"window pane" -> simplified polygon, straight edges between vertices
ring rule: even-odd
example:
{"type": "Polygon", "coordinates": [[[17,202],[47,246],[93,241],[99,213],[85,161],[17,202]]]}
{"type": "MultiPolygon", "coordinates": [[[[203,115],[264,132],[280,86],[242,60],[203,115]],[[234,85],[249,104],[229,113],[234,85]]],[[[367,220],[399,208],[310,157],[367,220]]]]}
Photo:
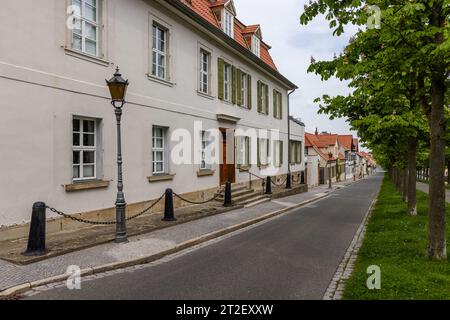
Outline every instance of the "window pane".
{"type": "Polygon", "coordinates": [[[86,39],[85,44],[85,49],[86,53],[88,53],[92,55],[96,55],[97,54],[97,50],[96,45],[97,45],[95,41],[92,41],[88,39],[86,39]]]}
{"type": "Polygon", "coordinates": [[[85,0],[86,4],[88,4],[88,5],[96,7],[97,5],[97,1],[95,0],[85,0]]]}
{"type": "Polygon", "coordinates": [[[156,127],[152,130],[154,130],[154,137],[161,138],[163,137],[163,131],[164,129],[160,127],[156,127]]]}
{"type": "Polygon", "coordinates": [[[73,164],[80,164],[80,151],[74,151],[73,154],[73,164]]]}
{"type": "Polygon", "coordinates": [[[163,163],[159,163],[161,162],[157,163],[156,164],[156,172],[163,172],[164,170],[164,168],[163,163]]]}
{"type": "Polygon", "coordinates": [[[86,164],[94,164],[95,162],[95,152],[93,151],[84,151],[83,154],[83,163],[86,164]]]}
{"type": "MultiPolygon", "coordinates": [[[[166,39],[165,34],[166,32],[163,30],[159,28],[158,29],[158,34],[160,42],[160,44],[164,45],[164,43],[166,39]]],[[[163,51],[164,47],[163,48],[162,46],[160,50],[163,51]]]]}
{"type": "Polygon", "coordinates": [[[77,164],[77,166],[73,166],[73,179],[79,179],[80,177],[80,168],[77,164]]]}
{"type": "Polygon", "coordinates": [[[75,132],[79,132],[80,130],[80,120],[78,119],[73,119],[73,131],[75,132]]]}
{"type": "Polygon", "coordinates": [[[73,33],[74,33],[81,36],[82,34],[82,21],[80,19],[74,18],[73,21],[73,33]]]}
{"type": "Polygon", "coordinates": [[[73,42],[72,49],[80,51],[82,50],[82,43],[81,36],[79,36],[75,34],[73,34],[73,42]]]}
{"type": "Polygon", "coordinates": [[[83,134],[83,146],[88,146],[92,147],[95,146],[95,135],[93,134],[83,134]]]}
{"type": "Polygon", "coordinates": [[[83,120],[83,132],[92,133],[96,132],[95,131],[95,121],[89,120],[83,120]]]}
{"type": "Polygon", "coordinates": [[[163,153],[161,152],[155,152],[154,155],[155,159],[154,157],[154,161],[160,162],[163,161],[163,153]]]}
{"type": "MultiPolygon", "coordinates": [[[[90,5],[86,3],[85,10],[83,16],[87,19],[91,20],[92,21],[96,21],[96,8],[91,5],[90,5]]],[[[87,2],[89,2],[88,0],[87,2]]],[[[93,2],[92,0],[91,2],[93,2]]]]}
{"type": "Polygon", "coordinates": [[[86,37],[90,39],[95,41],[97,39],[97,35],[96,34],[97,28],[93,25],[89,23],[85,23],[86,31],[86,37]]]}
{"type": "Polygon", "coordinates": [[[85,178],[89,178],[94,177],[94,166],[92,165],[86,165],[88,166],[83,166],[83,177],[85,178]]]}
{"type": "Polygon", "coordinates": [[[78,133],[73,133],[73,146],[80,146],[80,134],[78,133]]]}
{"type": "Polygon", "coordinates": [[[73,6],[77,6],[77,7],[81,8],[81,0],[72,0],[72,4],[73,6]]]}

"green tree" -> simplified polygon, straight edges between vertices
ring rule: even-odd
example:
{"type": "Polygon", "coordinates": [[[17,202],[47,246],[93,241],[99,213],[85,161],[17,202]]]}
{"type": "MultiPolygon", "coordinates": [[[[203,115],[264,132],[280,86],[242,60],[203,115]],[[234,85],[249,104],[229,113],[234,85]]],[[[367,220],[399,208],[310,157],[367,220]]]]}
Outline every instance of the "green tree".
{"type": "MultiPolygon", "coordinates": [[[[335,34],[340,36],[344,31],[344,26],[350,24],[365,26],[372,18],[369,6],[376,5],[381,11],[381,29],[369,28],[358,33],[356,44],[341,56],[330,62],[319,63],[312,68],[326,79],[334,75],[346,80],[354,77],[352,81],[355,88],[364,88],[355,94],[337,99],[324,97],[324,101],[330,111],[336,105],[340,114],[351,118],[354,113],[359,114],[360,119],[352,120],[352,125],[364,127],[364,122],[378,120],[372,116],[378,114],[372,110],[364,114],[368,101],[375,105],[387,108],[386,102],[395,103],[393,107],[401,107],[401,112],[392,114],[392,120],[386,119],[386,112],[383,110],[381,121],[395,122],[398,114],[405,118],[409,111],[415,114],[417,104],[421,105],[427,117],[430,133],[430,190],[428,255],[432,258],[438,260],[446,259],[445,218],[445,186],[444,175],[446,138],[447,134],[445,116],[446,111],[445,98],[448,83],[450,60],[449,20],[450,0],[406,1],[370,1],[348,0],[341,1],[327,0],[316,0],[307,5],[301,17],[301,23],[306,24],[320,14],[324,14],[335,34]],[[389,93],[389,98],[384,101],[375,93],[380,92],[389,93]],[[403,107],[407,105],[402,97],[409,101],[408,109],[403,107]],[[346,105],[346,109],[339,108],[340,103],[346,105]],[[378,74],[373,70],[369,72],[369,67],[378,70],[378,74]],[[404,90],[403,94],[399,94],[399,89],[404,90]],[[375,99],[377,103],[372,103],[371,99],[375,99]]],[[[409,142],[413,142],[414,134],[410,136],[409,142]]],[[[385,152],[378,152],[382,154],[386,160],[385,152]]]]}

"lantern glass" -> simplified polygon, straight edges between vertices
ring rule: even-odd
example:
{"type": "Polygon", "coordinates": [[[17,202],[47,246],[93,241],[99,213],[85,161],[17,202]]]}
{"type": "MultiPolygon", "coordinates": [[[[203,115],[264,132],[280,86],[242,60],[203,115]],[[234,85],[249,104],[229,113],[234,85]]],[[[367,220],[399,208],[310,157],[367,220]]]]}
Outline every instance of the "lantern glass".
{"type": "Polygon", "coordinates": [[[111,99],[114,101],[124,101],[127,89],[127,88],[129,84],[128,80],[123,79],[120,73],[119,68],[117,68],[115,73],[113,77],[109,80],[106,80],[111,95],[111,99]]]}

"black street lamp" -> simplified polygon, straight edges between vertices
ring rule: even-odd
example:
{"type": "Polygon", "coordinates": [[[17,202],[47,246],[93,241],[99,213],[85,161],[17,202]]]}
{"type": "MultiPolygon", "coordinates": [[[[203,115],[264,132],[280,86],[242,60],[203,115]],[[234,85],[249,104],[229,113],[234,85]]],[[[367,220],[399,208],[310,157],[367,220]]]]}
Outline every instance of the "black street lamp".
{"type": "Polygon", "coordinates": [[[115,73],[111,80],[106,80],[111,96],[111,103],[115,110],[117,125],[117,158],[118,172],[117,197],[115,205],[116,205],[116,237],[115,239],[116,243],[122,243],[127,241],[126,224],[126,204],[123,190],[122,167],[123,159],[122,161],[121,140],[121,124],[122,108],[125,103],[125,95],[129,84],[128,80],[123,79],[121,75],[118,66],[115,73]]]}

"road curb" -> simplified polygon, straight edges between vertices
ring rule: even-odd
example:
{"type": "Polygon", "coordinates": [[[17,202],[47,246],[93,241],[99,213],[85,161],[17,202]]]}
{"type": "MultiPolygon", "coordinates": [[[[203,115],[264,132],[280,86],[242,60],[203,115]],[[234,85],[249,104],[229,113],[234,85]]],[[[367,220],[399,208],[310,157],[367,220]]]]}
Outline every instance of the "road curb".
{"type": "Polygon", "coordinates": [[[353,272],[354,265],[356,261],[358,253],[360,249],[365,236],[367,226],[376,204],[381,190],[381,185],[369,207],[348,248],[333,277],[323,296],[322,300],[341,300],[345,287],[345,282],[349,279],[353,272]]]}
{"type": "MultiPolygon", "coordinates": [[[[330,194],[340,189],[336,189],[326,194],[307,200],[295,205],[284,208],[244,222],[197,237],[181,243],[173,248],[169,249],[153,255],[137,259],[128,260],[95,267],[92,267],[81,270],[81,276],[87,276],[97,274],[119,269],[123,269],[129,267],[146,264],[163,258],[167,256],[195,246],[234,232],[270,219],[328,197],[330,194]]],[[[25,283],[8,288],[0,292],[0,300],[4,300],[25,292],[31,289],[53,283],[60,282],[67,280],[69,276],[67,274],[63,274],[39,280],[25,283]]]]}

